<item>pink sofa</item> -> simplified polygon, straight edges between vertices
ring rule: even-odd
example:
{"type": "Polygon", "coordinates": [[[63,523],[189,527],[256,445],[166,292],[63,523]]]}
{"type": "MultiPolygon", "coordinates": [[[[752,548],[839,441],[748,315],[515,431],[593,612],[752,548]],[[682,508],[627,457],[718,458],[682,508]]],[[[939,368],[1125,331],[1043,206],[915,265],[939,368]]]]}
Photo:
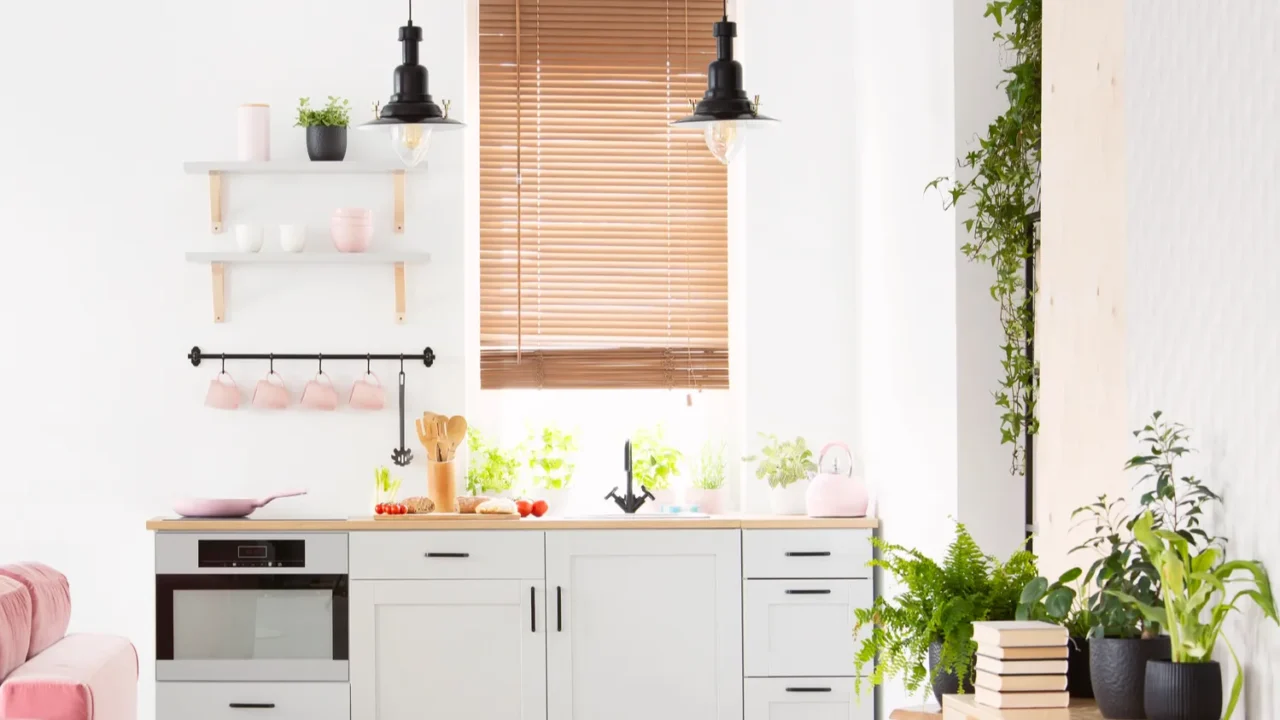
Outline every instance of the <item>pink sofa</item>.
{"type": "Polygon", "coordinates": [[[0,567],[0,720],[135,720],[138,673],[138,654],[127,639],[107,635],[79,634],[66,635],[71,609],[69,585],[62,573],[35,562],[0,567]]]}

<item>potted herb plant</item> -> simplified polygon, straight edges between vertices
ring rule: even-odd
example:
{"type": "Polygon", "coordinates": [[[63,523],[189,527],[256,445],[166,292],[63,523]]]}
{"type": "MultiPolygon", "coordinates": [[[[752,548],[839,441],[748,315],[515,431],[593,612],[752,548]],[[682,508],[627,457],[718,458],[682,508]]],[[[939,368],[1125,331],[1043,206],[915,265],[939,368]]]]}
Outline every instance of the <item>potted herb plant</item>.
{"type": "Polygon", "coordinates": [[[689,491],[688,503],[697,506],[700,511],[710,514],[722,514],[724,510],[724,484],[726,477],[725,445],[714,446],[708,441],[703,447],[699,458],[694,465],[692,476],[692,486],[689,491]]]}
{"type": "Polygon", "coordinates": [[[767,481],[770,488],[770,506],[775,515],[804,515],[806,511],[806,493],[810,478],[817,469],[813,454],[802,437],[798,437],[793,441],[781,441],[774,435],[760,433],[760,437],[766,441],[762,447],[759,456],[752,455],[744,458],[745,461],[758,461],[755,470],[756,477],[767,481]]]}
{"type": "Polygon", "coordinates": [[[638,430],[633,437],[633,474],[635,482],[641,484],[654,495],[654,500],[641,507],[642,511],[655,512],[675,501],[675,495],[672,484],[679,471],[679,464],[683,454],[665,442],[665,430],[662,424],[657,424],[654,428],[638,430]]]}
{"type": "Polygon", "coordinates": [[[496,443],[489,443],[483,434],[475,427],[471,427],[466,435],[469,452],[467,477],[467,491],[472,495],[501,496],[510,492],[518,476],[520,465],[520,460],[516,451],[503,449],[496,443]]]}
{"type": "Polygon", "coordinates": [[[1171,640],[1172,656],[1170,660],[1150,660],[1146,665],[1144,707],[1148,720],[1230,720],[1243,688],[1243,670],[1230,642],[1222,634],[1222,625],[1231,612],[1239,610],[1238,603],[1251,601],[1272,621],[1280,624],[1265,567],[1256,561],[1224,561],[1225,550],[1215,544],[1198,551],[1193,542],[1180,532],[1155,527],[1155,516],[1147,510],[1137,520],[1132,528],[1148,562],[1160,572],[1162,604],[1154,605],[1127,594],[1111,591],[1112,595],[1139,610],[1146,619],[1167,629],[1171,640]],[[1235,676],[1224,717],[1221,669],[1211,656],[1220,636],[1226,644],[1235,666],[1235,676]]]}
{"type": "Polygon", "coordinates": [[[568,490],[576,469],[574,459],[578,450],[578,444],[573,434],[554,425],[548,425],[537,431],[532,431],[523,444],[524,450],[527,454],[527,466],[531,472],[531,482],[537,493],[552,507],[567,508],[568,490]]]}
{"type": "Polygon", "coordinates": [[[1061,625],[1068,630],[1068,690],[1071,696],[1077,698],[1093,698],[1089,661],[1089,633],[1093,624],[1092,614],[1088,606],[1081,577],[1084,571],[1077,567],[1065,572],[1052,584],[1043,576],[1036,576],[1023,588],[1016,613],[1016,620],[1037,620],[1061,625]]]}
{"type": "Polygon", "coordinates": [[[348,100],[329,95],[325,108],[313,109],[309,106],[309,98],[300,98],[297,120],[295,126],[306,128],[306,141],[309,158],[313,161],[343,161],[347,147],[347,129],[350,123],[350,105],[348,100]]]}
{"type": "Polygon", "coordinates": [[[873,537],[871,541],[881,554],[869,564],[893,575],[903,592],[895,597],[877,596],[871,607],[856,610],[855,639],[864,636],[855,656],[855,690],[861,696],[864,679],[878,686],[887,679],[900,676],[909,692],[916,693],[928,683],[940,704],[942,695],[972,691],[976,645],[972,640],[973,621],[1014,620],[1022,590],[1037,575],[1034,555],[1021,549],[1004,562],[983,553],[963,524],[956,523],[955,538],[941,563],[918,552],[873,537]],[[863,671],[868,664],[875,664],[868,675],[863,671]]]}

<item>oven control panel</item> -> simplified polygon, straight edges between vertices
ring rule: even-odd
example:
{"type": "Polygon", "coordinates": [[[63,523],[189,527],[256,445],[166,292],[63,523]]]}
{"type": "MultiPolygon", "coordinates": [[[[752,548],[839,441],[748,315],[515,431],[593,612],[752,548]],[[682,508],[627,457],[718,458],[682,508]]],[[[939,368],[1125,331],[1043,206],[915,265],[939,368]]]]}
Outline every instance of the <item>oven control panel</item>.
{"type": "Polygon", "coordinates": [[[198,541],[198,568],[302,568],[306,566],[306,541],[302,539],[276,539],[260,540],[238,539],[209,539],[203,538],[198,541]]]}

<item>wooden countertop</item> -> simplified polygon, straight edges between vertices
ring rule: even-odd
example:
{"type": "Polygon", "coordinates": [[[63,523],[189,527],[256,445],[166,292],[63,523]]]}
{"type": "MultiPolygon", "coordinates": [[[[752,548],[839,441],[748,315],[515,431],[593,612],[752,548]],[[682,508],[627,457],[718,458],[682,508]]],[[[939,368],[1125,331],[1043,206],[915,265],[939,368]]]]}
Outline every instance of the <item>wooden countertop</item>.
{"type": "MultiPolygon", "coordinates": [[[[944,695],[943,700],[943,720],[1005,720],[1006,716],[1001,710],[979,705],[973,699],[973,695],[944,695]]],[[[1103,720],[1094,700],[1072,699],[1069,710],[1069,720],[1103,720]]]]}
{"type": "Polygon", "coordinates": [[[146,529],[156,531],[188,531],[211,532],[226,531],[325,532],[421,530],[554,530],[589,529],[871,529],[879,526],[876,518],[810,518],[803,516],[766,516],[732,515],[682,519],[654,514],[635,519],[549,517],[514,520],[470,520],[466,521],[434,519],[428,514],[414,519],[376,520],[370,516],[341,519],[300,519],[278,518],[250,519],[203,519],[153,518],[146,523],[146,529]]]}

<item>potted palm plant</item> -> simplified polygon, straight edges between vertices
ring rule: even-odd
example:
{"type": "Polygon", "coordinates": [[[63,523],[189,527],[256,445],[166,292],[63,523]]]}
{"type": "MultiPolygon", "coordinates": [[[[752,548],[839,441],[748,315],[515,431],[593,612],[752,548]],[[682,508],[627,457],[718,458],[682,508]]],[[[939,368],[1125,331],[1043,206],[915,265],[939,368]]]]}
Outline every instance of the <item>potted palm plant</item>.
{"type": "Polygon", "coordinates": [[[1183,533],[1155,527],[1154,513],[1147,511],[1136,520],[1133,530],[1148,562],[1160,572],[1162,604],[1154,605],[1127,594],[1112,591],[1112,595],[1141,612],[1146,619],[1167,629],[1171,640],[1172,659],[1148,661],[1145,672],[1144,707],[1148,720],[1230,720],[1242,692],[1244,674],[1232,645],[1222,634],[1223,623],[1241,602],[1252,602],[1270,619],[1280,625],[1266,569],[1258,562],[1240,560],[1224,561],[1224,549],[1213,544],[1199,551],[1183,533]],[[1226,643],[1235,667],[1235,675],[1224,717],[1221,670],[1211,656],[1220,637],[1226,643]]]}
{"type": "Polygon", "coordinates": [[[755,473],[758,479],[766,480],[770,488],[770,506],[775,515],[802,515],[806,513],[806,494],[811,476],[818,469],[813,454],[801,436],[792,441],[781,441],[775,435],[760,433],[760,437],[765,441],[758,456],[754,455],[745,457],[744,461],[757,461],[755,473]]]}
{"type": "Polygon", "coordinates": [[[855,689],[861,696],[864,679],[878,686],[888,679],[900,676],[909,692],[916,693],[928,684],[940,704],[942,695],[972,691],[976,645],[972,640],[973,621],[1014,620],[1022,590],[1037,574],[1033,554],[1020,549],[1003,562],[982,552],[963,524],[957,523],[954,539],[943,561],[938,562],[917,551],[892,544],[875,537],[870,540],[881,554],[869,564],[893,575],[903,591],[895,597],[877,596],[871,607],[856,610],[855,639],[863,638],[855,656],[855,689]],[[875,663],[868,676],[863,668],[875,663]]]}
{"type": "Polygon", "coordinates": [[[717,448],[708,441],[703,447],[699,458],[694,465],[692,473],[692,486],[689,490],[688,504],[697,506],[700,511],[710,514],[720,514],[724,512],[724,485],[726,477],[726,468],[725,447],[722,442],[717,448]]]}
{"type": "Polygon", "coordinates": [[[641,507],[642,512],[657,512],[665,505],[669,505],[675,503],[675,494],[672,485],[678,473],[683,453],[666,443],[664,426],[660,423],[651,429],[647,428],[636,431],[633,437],[633,470],[634,480],[652,493],[655,499],[641,507]]]}

